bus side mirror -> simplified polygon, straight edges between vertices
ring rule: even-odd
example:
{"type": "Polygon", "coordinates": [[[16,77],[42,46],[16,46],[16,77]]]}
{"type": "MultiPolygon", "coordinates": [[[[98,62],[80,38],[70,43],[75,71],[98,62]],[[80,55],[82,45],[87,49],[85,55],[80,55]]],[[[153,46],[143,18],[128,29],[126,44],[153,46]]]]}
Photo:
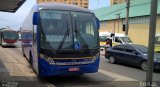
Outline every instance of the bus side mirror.
{"type": "Polygon", "coordinates": [[[96,16],[96,19],[97,29],[100,29],[100,22],[98,18],[96,16]]]}
{"type": "Polygon", "coordinates": [[[39,17],[39,13],[38,12],[34,12],[33,17],[33,25],[38,25],[39,17]]]}

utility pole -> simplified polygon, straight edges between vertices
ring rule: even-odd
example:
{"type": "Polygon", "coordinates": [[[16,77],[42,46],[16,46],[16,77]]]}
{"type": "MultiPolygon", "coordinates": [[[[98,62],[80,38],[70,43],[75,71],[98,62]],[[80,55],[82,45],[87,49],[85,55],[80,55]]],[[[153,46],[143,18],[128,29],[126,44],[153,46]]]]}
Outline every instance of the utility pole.
{"type": "Polygon", "coordinates": [[[127,4],[126,9],[126,19],[125,23],[126,21],[125,25],[126,23],[125,28],[125,35],[128,35],[129,27],[129,12],[130,4],[130,0],[126,0],[126,6],[127,4]]]}
{"type": "Polygon", "coordinates": [[[148,65],[147,69],[148,67],[147,71],[146,76],[147,87],[153,87],[151,86],[152,82],[153,73],[154,63],[154,52],[155,38],[156,26],[156,22],[157,10],[157,6],[158,0],[151,0],[151,10],[150,21],[149,32],[149,36],[148,51],[148,60],[147,67],[148,65]]]}

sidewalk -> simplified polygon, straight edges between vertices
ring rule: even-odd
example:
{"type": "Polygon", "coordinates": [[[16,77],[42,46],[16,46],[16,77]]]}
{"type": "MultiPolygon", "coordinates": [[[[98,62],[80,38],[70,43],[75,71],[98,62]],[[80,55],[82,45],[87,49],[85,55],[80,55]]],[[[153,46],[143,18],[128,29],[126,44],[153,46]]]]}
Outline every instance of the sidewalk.
{"type": "Polygon", "coordinates": [[[105,55],[105,51],[103,50],[104,51],[100,51],[100,55],[103,56],[105,55]]]}

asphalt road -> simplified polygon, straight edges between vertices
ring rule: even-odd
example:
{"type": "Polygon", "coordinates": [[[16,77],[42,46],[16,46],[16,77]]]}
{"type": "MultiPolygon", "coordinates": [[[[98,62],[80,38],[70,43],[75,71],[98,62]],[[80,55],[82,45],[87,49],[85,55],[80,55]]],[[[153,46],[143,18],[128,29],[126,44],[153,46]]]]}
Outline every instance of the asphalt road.
{"type": "MultiPolygon", "coordinates": [[[[101,55],[100,67],[99,72],[90,74],[86,74],[79,76],[61,76],[51,77],[47,78],[39,79],[32,70],[25,57],[22,56],[21,48],[14,48],[6,47],[4,48],[0,47],[0,81],[16,81],[26,83],[26,87],[36,85],[33,87],[39,87],[39,85],[43,87],[45,86],[48,87],[55,87],[53,86],[60,87],[142,87],[139,81],[145,81],[146,72],[136,67],[129,66],[121,64],[112,64],[108,63],[108,60],[104,58],[103,53],[103,51],[101,55]]],[[[153,75],[154,75],[153,80],[156,81],[160,81],[160,71],[156,71],[153,75]]]]}
{"type": "MultiPolygon", "coordinates": [[[[139,67],[136,67],[123,64],[110,64],[107,59],[105,59],[103,55],[104,55],[104,52],[101,52],[102,56],[101,55],[101,60],[100,69],[109,71],[110,72],[116,73],[120,75],[125,76],[129,78],[130,78],[140,81],[145,81],[146,77],[146,71],[141,70],[139,67]]],[[[156,70],[155,72],[154,70],[153,76],[153,80],[156,81],[160,81],[160,70],[156,70]]]]}

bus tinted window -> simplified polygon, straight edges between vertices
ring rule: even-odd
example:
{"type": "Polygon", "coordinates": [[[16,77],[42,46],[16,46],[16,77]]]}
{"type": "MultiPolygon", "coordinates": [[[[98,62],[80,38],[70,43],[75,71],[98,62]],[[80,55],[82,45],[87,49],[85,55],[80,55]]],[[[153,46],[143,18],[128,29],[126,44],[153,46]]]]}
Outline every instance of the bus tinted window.
{"type": "Polygon", "coordinates": [[[71,25],[70,17],[69,12],[65,11],[60,11],[48,10],[44,10],[40,12],[41,22],[40,21],[41,29],[41,47],[44,48],[49,49],[53,48],[51,49],[56,49],[60,48],[60,46],[61,42],[62,42],[64,38],[65,39],[63,43],[63,46],[61,48],[65,49],[71,49],[73,44],[72,40],[71,25]]]}
{"type": "Polygon", "coordinates": [[[4,31],[3,34],[3,39],[7,39],[16,40],[18,39],[18,35],[16,31],[4,31]]]}
{"type": "MultiPolygon", "coordinates": [[[[71,14],[73,18],[72,17],[73,21],[73,25],[75,25],[75,30],[77,30],[77,32],[75,32],[77,38],[80,43],[84,45],[88,46],[89,49],[92,49],[97,48],[98,43],[99,43],[97,39],[99,38],[98,35],[98,30],[96,28],[96,22],[95,18],[92,14],[79,12],[72,12],[71,14]]],[[[85,48],[87,48],[86,46],[85,48]]]]}
{"type": "Polygon", "coordinates": [[[30,32],[22,32],[21,38],[24,40],[31,40],[32,38],[32,33],[30,32]]]}
{"type": "Polygon", "coordinates": [[[41,22],[40,20],[41,37],[41,46],[42,48],[51,49],[75,49],[73,45],[78,44],[80,49],[96,49],[94,48],[98,47],[98,31],[96,28],[96,22],[95,18],[93,14],[78,12],[61,11],[49,10],[42,10],[40,13],[41,22]]]}

